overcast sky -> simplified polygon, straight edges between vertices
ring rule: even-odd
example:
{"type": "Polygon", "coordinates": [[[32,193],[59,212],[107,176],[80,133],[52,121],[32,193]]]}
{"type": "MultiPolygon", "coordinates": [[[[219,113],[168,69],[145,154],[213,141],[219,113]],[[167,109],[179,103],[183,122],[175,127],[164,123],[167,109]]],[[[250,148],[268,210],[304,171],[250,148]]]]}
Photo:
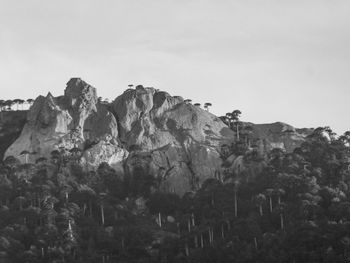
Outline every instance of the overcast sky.
{"type": "Polygon", "coordinates": [[[61,0],[57,1],[39,0],[16,1],[12,0],[0,0],[0,99],[32,98],[50,91],[55,95],[62,95],[66,82],[72,77],[80,77],[97,88],[99,96],[112,99],[123,92],[129,84],[141,84],[167,91],[172,95],[179,95],[199,103],[212,102],[212,113],[222,115],[237,108],[242,111],[242,120],[258,123],[282,121],[297,127],[312,127],[330,125],[338,134],[350,129],[350,9],[350,0],[160,0],[61,0]]]}

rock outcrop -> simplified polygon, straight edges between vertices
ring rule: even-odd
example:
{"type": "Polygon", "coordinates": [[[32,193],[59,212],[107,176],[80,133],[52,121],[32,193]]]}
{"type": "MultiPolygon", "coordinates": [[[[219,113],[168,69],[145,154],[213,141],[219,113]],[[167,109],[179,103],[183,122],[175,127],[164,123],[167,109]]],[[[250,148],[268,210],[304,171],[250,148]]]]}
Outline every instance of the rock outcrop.
{"type": "Polygon", "coordinates": [[[168,93],[149,88],[139,86],[135,89],[126,91],[112,103],[112,110],[118,120],[120,135],[120,139],[126,146],[131,153],[125,164],[130,175],[136,169],[141,169],[146,173],[155,175],[161,183],[160,188],[166,191],[173,191],[180,194],[196,188],[205,180],[221,173],[220,145],[227,143],[233,140],[234,133],[216,116],[202,109],[191,104],[185,103],[181,97],[172,97],[168,93]]]}
{"type": "MultiPolygon", "coordinates": [[[[206,179],[215,177],[221,180],[224,176],[224,169],[228,169],[232,172],[246,174],[247,179],[253,178],[256,171],[261,171],[265,165],[259,161],[248,164],[242,156],[231,156],[223,163],[221,156],[223,144],[229,147],[234,140],[235,134],[219,118],[207,111],[184,101],[182,97],[174,96],[162,91],[141,86],[126,91],[110,104],[100,102],[97,96],[96,89],[79,78],[73,78],[68,82],[63,96],[55,97],[49,93],[46,97],[38,96],[27,115],[27,121],[20,136],[7,150],[5,156],[12,155],[19,158],[22,162],[33,162],[38,158],[43,156],[49,158],[52,151],[58,149],[77,150],[81,151],[80,162],[86,170],[96,169],[103,162],[107,162],[121,175],[132,178],[136,173],[154,176],[160,190],[174,192],[181,195],[188,191],[197,189],[206,179]],[[24,155],[20,153],[24,151],[28,152],[24,155]]],[[[308,131],[301,132],[286,124],[280,123],[256,125],[252,124],[252,141],[262,154],[273,148],[278,147],[290,151],[302,143],[308,131]]]]}
{"type": "Polygon", "coordinates": [[[107,137],[114,146],[109,146],[106,154],[94,155],[87,154],[85,163],[96,165],[101,162],[106,161],[112,164],[118,160],[110,156],[110,147],[115,147],[118,152],[117,137],[118,139],[118,129],[116,120],[112,113],[107,110],[107,106],[99,103],[97,98],[96,89],[79,78],[73,78],[68,82],[63,96],[58,97],[54,97],[49,93],[46,97],[40,96],[36,99],[27,116],[27,122],[19,138],[6,151],[5,156],[11,155],[21,158],[23,162],[25,157],[21,157],[21,152],[26,151],[30,152],[28,160],[32,162],[40,156],[49,157],[51,152],[56,149],[63,148],[69,150],[75,147],[82,149],[88,145],[92,145],[99,142],[107,137]],[[105,158],[100,158],[101,155],[105,158]]]}
{"type": "Polygon", "coordinates": [[[19,158],[23,162],[27,161],[32,162],[39,157],[49,157],[51,152],[56,149],[68,149],[79,148],[82,152],[80,162],[87,169],[96,169],[100,163],[107,162],[120,173],[132,177],[136,170],[146,174],[154,175],[159,183],[160,190],[173,191],[179,194],[198,188],[203,181],[214,176],[220,176],[222,168],[220,156],[220,146],[233,140],[234,133],[214,115],[200,108],[186,102],[180,97],[174,97],[165,92],[139,86],[134,89],[127,90],[112,103],[108,105],[99,102],[95,88],[78,78],[73,78],[68,82],[63,96],[54,97],[49,93],[46,97],[40,96],[36,99],[27,116],[27,122],[20,136],[7,150],[6,156],[12,155],[19,158]],[[29,151],[30,155],[21,156],[21,151],[29,151]]]}
{"type": "Polygon", "coordinates": [[[113,168],[114,168],[119,175],[124,175],[124,161],[128,155],[128,151],[122,147],[113,144],[107,141],[107,142],[103,140],[94,145],[90,148],[85,150],[82,156],[81,160],[81,164],[88,170],[92,170],[97,168],[102,162],[106,162],[113,168]]]}
{"type": "Polygon", "coordinates": [[[252,136],[257,144],[261,151],[268,152],[274,148],[280,148],[288,152],[292,152],[295,148],[300,146],[305,140],[308,135],[312,133],[312,129],[297,129],[290,125],[280,122],[265,124],[255,124],[249,123],[252,127],[252,136]]]}

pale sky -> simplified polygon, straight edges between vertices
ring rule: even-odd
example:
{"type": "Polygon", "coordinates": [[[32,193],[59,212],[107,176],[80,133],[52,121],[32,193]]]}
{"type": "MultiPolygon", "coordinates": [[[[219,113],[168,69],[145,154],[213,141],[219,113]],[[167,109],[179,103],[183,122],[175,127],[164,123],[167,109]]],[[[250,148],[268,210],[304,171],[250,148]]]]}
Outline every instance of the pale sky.
{"type": "Polygon", "coordinates": [[[99,96],[113,99],[124,91],[128,84],[151,86],[200,103],[211,102],[213,106],[211,111],[219,116],[236,109],[242,110],[242,120],[257,123],[282,121],[297,127],[313,127],[330,125],[338,134],[350,129],[350,38],[350,0],[109,0],[55,0],[0,0],[0,99],[31,98],[51,92],[57,96],[63,94],[66,82],[72,77],[80,77],[97,88],[99,96]]]}

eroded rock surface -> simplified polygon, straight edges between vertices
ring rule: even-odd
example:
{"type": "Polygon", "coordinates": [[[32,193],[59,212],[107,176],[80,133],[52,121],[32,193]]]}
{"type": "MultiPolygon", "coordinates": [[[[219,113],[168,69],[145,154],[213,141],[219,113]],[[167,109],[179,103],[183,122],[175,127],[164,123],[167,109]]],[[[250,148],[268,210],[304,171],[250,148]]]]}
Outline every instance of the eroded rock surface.
{"type": "MultiPolygon", "coordinates": [[[[19,158],[24,162],[24,157],[20,155],[23,150],[32,153],[27,156],[28,160],[32,162],[40,156],[49,157],[52,151],[61,147],[65,148],[69,150],[75,147],[83,149],[86,145],[93,144],[110,137],[110,141],[117,143],[118,131],[117,122],[112,113],[108,111],[106,105],[102,105],[98,100],[95,88],[78,78],[73,78],[68,82],[63,96],[54,97],[49,93],[46,97],[40,96],[36,99],[27,116],[27,122],[19,138],[6,151],[5,156],[11,155],[19,158]]],[[[91,163],[96,163],[109,160],[90,160],[91,163]]]]}
{"type": "MultiPolygon", "coordinates": [[[[197,189],[206,179],[215,177],[223,181],[225,170],[232,174],[243,174],[248,181],[263,169],[264,163],[259,161],[249,162],[241,156],[229,156],[223,164],[222,151],[222,145],[231,145],[235,137],[234,132],[225,125],[219,118],[207,111],[184,101],[182,97],[174,96],[162,91],[141,86],[126,91],[108,105],[99,101],[95,88],[78,78],[73,78],[68,82],[63,96],[55,97],[49,93],[46,97],[40,96],[36,99],[28,114],[26,123],[19,138],[12,144],[6,152],[6,156],[12,155],[19,158],[23,162],[33,162],[38,158],[43,156],[49,158],[52,151],[56,149],[80,149],[81,155],[80,162],[86,170],[96,169],[102,162],[106,162],[116,170],[121,175],[132,177],[136,174],[151,175],[155,177],[160,190],[177,193],[181,195],[188,191],[197,189]],[[21,151],[26,151],[31,154],[21,155],[21,151]]],[[[252,125],[252,143],[258,152],[259,157],[263,158],[265,153],[273,148],[278,147],[290,151],[301,144],[304,140],[309,130],[297,130],[283,123],[252,125]]]]}
{"type": "Polygon", "coordinates": [[[85,151],[81,159],[81,163],[86,170],[93,170],[97,168],[102,162],[108,163],[111,167],[115,169],[118,174],[123,175],[124,171],[123,164],[128,155],[128,151],[120,146],[109,143],[110,142],[101,141],[85,151]]]}
{"type": "Polygon", "coordinates": [[[253,132],[252,137],[256,139],[258,144],[262,151],[268,152],[274,148],[280,148],[288,152],[292,152],[295,148],[300,146],[305,140],[308,135],[312,133],[312,129],[297,129],[290,125],[280,122],[264,124],[250,124],[253,128],[253,132]]]}
{"type": "Polygon", "coordinates": [[[126,91],[113,102],[112,109],[119,122],[120,138],[132,153],[126,161],[126,166],[130,175],[136,169],[142,169],[144,173],[156,175],[161,183],[160,188],[166,191],[173,191],[180,194],[197,188],[206,179],[222,173],[221,161],[219,152],[221,145],[232,141],[234,134],[221,120],[214,115],[198,107],[185,103],[181,97],[172,97],[168,93],[138,86],[135,90],[126,91]]]}

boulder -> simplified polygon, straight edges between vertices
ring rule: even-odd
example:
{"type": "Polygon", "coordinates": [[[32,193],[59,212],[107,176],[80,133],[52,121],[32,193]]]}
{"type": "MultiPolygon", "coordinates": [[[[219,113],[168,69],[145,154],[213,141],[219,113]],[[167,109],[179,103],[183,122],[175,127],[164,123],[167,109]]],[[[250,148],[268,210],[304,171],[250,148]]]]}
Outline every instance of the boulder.
{"type": "Polygon", "coordinates": [[[110,142],[101,141],[85,151],[81,159],[81,163],[86,170],[94,170],[103,162],[107,163],[114,169],[115,169],[118,174],[124,175],[124,171],[123,164],[124,160],[128,157],[128,151],[120,146],[109,143],[110,142]]]}

